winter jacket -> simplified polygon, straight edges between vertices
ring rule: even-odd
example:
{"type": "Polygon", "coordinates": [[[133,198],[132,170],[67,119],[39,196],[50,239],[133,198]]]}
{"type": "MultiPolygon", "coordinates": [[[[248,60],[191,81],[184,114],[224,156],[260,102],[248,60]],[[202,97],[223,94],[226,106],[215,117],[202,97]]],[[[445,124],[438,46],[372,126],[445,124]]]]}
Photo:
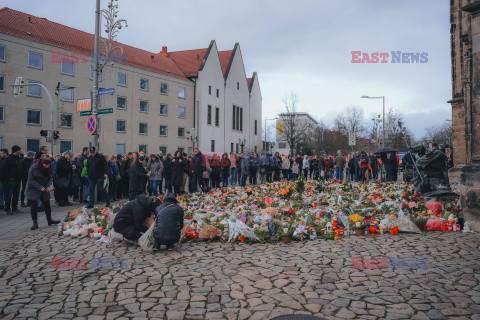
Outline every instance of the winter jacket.
{"type": "Polygon", "coordinates": [[[41,196],[45,200],[50,200],[50,192],[42,192],[41,189],[43,188],[47,188],[51,187],[52,183],[52,175],[45,176],[38,168],[36,163],[29,168],[28,178],[25,191],[25,195],[28,200],[38,201],[41,196]]]}
{"type": "Polygon", "coordinates": [[[129,183],[129,189],[130,193],[136,195],[144,193],[146,185],[147,179],[147,173],[143,165],[137,160],[131,169],[129,183]]]}
{"type": "Polygon", "coordinates": [[[4,180],[6,181],[21,180],[23,176],[23,172],[21,164],[21,159],[20,157],[13,154],[10,154],[10,155],[6,157],[4,161],[3,168],[4,180]]]}
{"type": "Polygon", "coordinates": [[[29,171],[30,168],[33,163],[34,159],[24,158],[21,163],[23,175],[21,179],[26,181],[28,179],[28,175],[29,171]]]}
{"type": "Polygon", "coordinates": [[[113,226],[115,231],[124,235],[127,239],[138,238],[140,232],[144,232],[147,231],[147,227],[145,226],[145,222],[148,217],[150,217],[153,211],[153,207],[154,199],[146,195],[139,195],[136,199],[129,202],[123,207],[120,210],[115,217],[113,226]],[[132,236],[132,226],[138,232],[138,236],[132,236]],[[125,233],[129,233],[128,235],[125,233]]]}
{"type": "Polygon", "coordinates": [[[282,160],[281,168],[284,170],[286,170],[290,169],[290,159],[289,159],[286,157],[285,156],[282,160]]]}
{"type": "Polygon", "coordinates": [[[250,162],[252,167],[257,167],[257,169],[260,165],[260,160],[258,156],[250,156],[250,162]]]}
{"type": "Polygon", "coordinates": [[[104,175],[108,175],[108,164],[104,156],[98,153],[97,154],[90,156],[87,162],[87,171],[89,179],[94,180],[101,179],[105,179],[104,175]]]}
{"type": "Polygon", "coordinates": [[[344,157],[340,155],[337,155],[335,158],[335,167],[340,168],[344,168],[346,163],[346,161],[344,157]]]}
{"type": "Polygon", "coordinates": [[[222,158],[220,162],[222,178],[224,178],[224,179],[229,177],[230,171],[231,162],[230,161],[228,158],[222,158]]]}
{"type": "Polygon", "coordinates": [[[71,162],[64,157],[63,156],[57,161],[56,177],[61,178],[70,178],[73,172],[73,170],[71,162]]]}
{"type": "Polygon", "coordinates": [[[151,172],[151,174],[149,178],[149,180],[155,181],[156,180],[162,180],[162,174],[164,169],[163,164],[160,160],[156,161],[150,161],[147,167],[147,170],[151,172]]]}
{"type": "Polygon", "coordinates": [[[206,165],[204,157],[202,153],[200,151],[199,153],[194,155],[193,160],[192,170],[196,173],[205,171],[205,167],[206,165]]]}
{"type": "Polygon", "coordinates": [[[153,233],[155,238],[164,239],[179,239],[181,231],[184,225],[184,212],[183,208],[178,205],[176,198],[165,198],[165,202],[161,205],[157,207],[155,211],[156,217],[156,226],[153,233]]]}
{"type": "Polygon", "coordinates": [[[119,174],[119,168],[116,162],[114,162],[110,160],[108,163],[109,169],[109,177],[115,179],[116,179],[117,174],[119,174]]]}
{"type": "Polygon", "coordinates": [[[309,168],[309,162],[307,156],[305,156],[303,160],[303,168],[304,170],[308,170],[309,168]]]}
{"type": "Polygon", "coordinates": [[[173,186],[181,186],[183,183],[183,174],[185,169],[186,161],[183,157],[176,157],[172,159],[171,176],[171,182],[173,186]]]}

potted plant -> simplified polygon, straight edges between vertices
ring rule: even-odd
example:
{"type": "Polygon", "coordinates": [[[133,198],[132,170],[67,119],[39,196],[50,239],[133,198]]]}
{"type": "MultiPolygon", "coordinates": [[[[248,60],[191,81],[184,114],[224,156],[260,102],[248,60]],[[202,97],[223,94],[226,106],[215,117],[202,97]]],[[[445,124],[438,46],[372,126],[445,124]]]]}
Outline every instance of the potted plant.
{"type": "Polygon", "coordinates": [[[366,232],[363,231],[367,228],[367,224],[365,222],[361,221],[357,221],[352,227],[353,231],[354,229],[357,235],[362,235],[366,232]]]}
{"type": "Polygon", "coordinates": [[[291,225],[287,226],[286,226],[279,228],[278,232],[278,236],[279,236],[282,242],[286,244],[291,242],[292,237],[295,230],[295,228],[291,225]]]}

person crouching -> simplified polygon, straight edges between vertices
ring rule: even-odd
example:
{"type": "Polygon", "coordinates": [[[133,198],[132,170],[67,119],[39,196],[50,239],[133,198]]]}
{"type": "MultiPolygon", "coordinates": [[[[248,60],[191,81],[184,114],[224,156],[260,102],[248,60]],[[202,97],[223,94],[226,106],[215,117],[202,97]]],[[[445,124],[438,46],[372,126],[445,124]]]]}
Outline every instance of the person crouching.
{"type": "Polygon", "coordinates": [[[120,210],[115,217],[113,225],[115,232],[122,234],[125,239],[135,242],[138,241],[142,234],[148,230],[146,223],[147,218],[151,217],[157,207],[161,204],[160,200],[156,200],[148,195],[139,195],[136,199],[129,202],[122,208],[120,210]]]}
{"type": "Polygon", "coordinates": [[[155,240],[154,250],[161,250],[160,245],[166,245],[166,249],[173,248],[175,244],[179,241],[182,229],[184,225],[184,211],[182,207],[177,204],[177,199],[174,194],[168,193],[164,199],[164,203],[156,208],[156,226],[153,233],[155,240]]]}

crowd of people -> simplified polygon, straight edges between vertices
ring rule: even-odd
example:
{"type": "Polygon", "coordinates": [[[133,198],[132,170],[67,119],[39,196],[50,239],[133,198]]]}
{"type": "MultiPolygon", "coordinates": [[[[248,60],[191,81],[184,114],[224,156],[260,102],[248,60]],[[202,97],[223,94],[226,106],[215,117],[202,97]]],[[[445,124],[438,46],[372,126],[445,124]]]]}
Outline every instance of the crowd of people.
{"type": "MultiPolygon", "coordinates": [[[[197,148],[190,156],[180,151],[164,156],[161,152],[147,156],[141,152],[130,152],[124,155],[108,155],[99,153],[95,147],[84,147],[81,154],[74,155],[70,150],[53,158],[48,152],[48,147],[42,146],[37,154],[30,151],[23,155],[20,146],[12,146],[10,155],[7,149],[0,150],[0,208],[10,215],[19,212],[18,203],[22,207],[30,206],[33,223],[32,229],[38,229],[37,212],[45,211],[49,225],[59,223],[51,218],[50,196],[52,192],[58,206],[69,206],[73,204],[68,199],[87,204],[87,208],[92,208],[96,200],[109,206],[111,201],[122,199],[132,200],[143,194],[157,196],[171,192],[176,195],[188,192],[207,192],[213,189],[236,185],[243,186],[275,181],[305,179],[327,180],[332,178],[368,183],[372,180],[396,181],[401,160],[398,154],[394,152],[377,156],[372,151],[369,155],[364,151],[353,152],[345,156],[338,150],[336,156],[283,155],[278,153],[265,155],[224,153],[221,157],[217,154],[205,155],[197,148]]],[[[403,166],[408,169],[413,167],[413,159],[408,152],[403,158],[403,166]]],[[[442,148],[449,160],[449,167],[453,166],[452,147],[442,148]]]]}

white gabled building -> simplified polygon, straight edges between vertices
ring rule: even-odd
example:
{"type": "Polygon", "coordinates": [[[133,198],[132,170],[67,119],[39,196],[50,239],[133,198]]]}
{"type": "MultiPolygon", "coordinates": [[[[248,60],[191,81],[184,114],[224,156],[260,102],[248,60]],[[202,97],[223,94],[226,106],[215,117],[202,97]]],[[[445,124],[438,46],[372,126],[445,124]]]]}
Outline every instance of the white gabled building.
{"type": "Polygon", "coordinates": [[[261,141],[261,132],[262,100],[257,73],[247,80],[240,45],[236,43],[233,50],[225,51],[218,51],[216,43],[213,39],[208,48],[173,52],[169,52],[168,56],[173,59],[188,78],[195,82],[195,90],[194,105],[196,145],[204,153],[211,154],[215,153],[220,154],[225,152],[260,151],[261,141]]]}

